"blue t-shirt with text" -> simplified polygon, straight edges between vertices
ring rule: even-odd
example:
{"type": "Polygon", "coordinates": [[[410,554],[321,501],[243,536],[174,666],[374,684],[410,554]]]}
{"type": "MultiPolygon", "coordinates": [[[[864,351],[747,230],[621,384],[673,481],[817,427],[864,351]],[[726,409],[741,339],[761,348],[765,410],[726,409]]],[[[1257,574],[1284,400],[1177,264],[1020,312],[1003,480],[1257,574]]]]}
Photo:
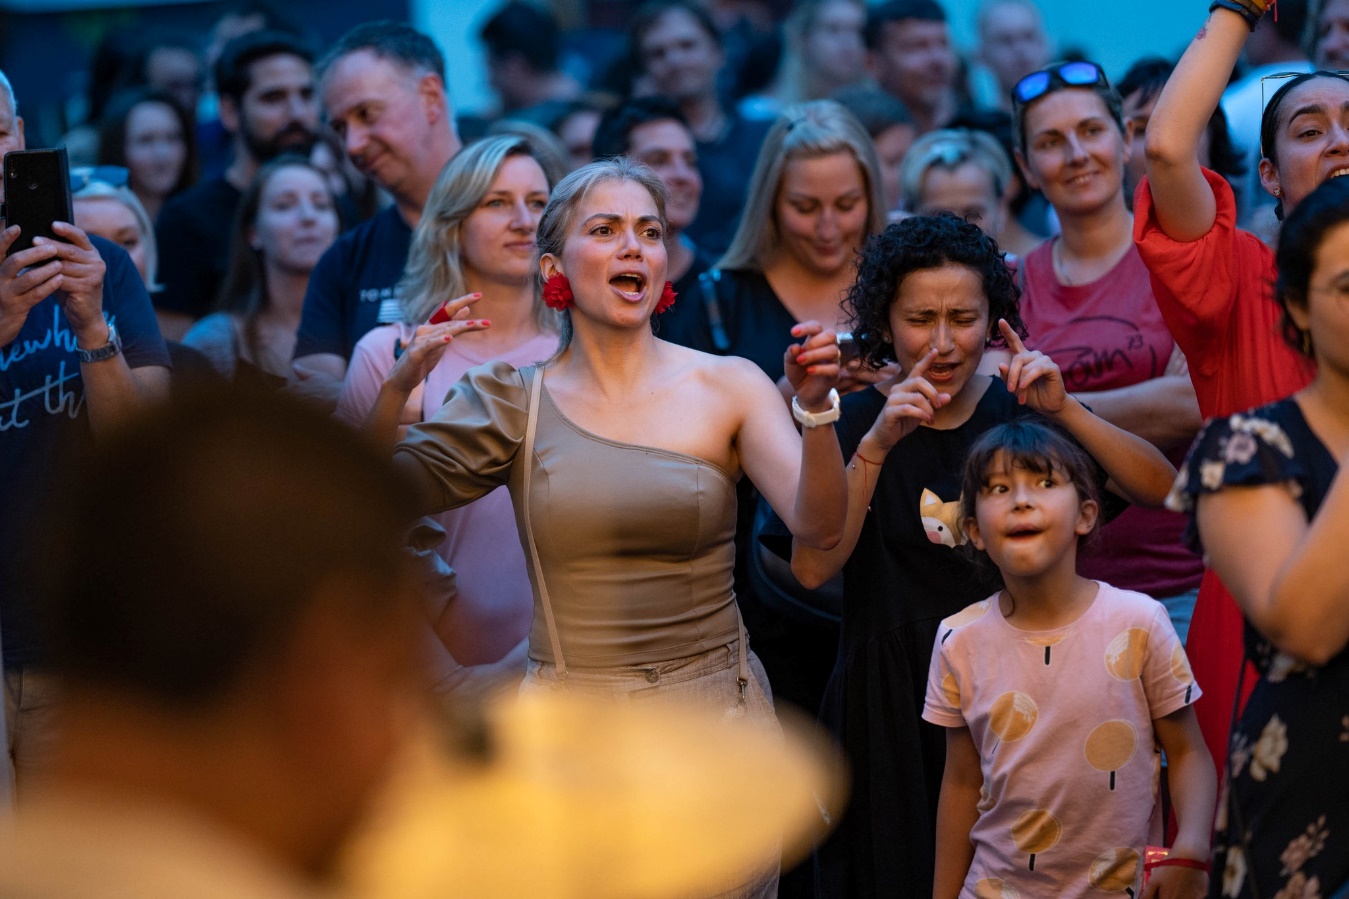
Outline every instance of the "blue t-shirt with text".
{"type": "MultiPolygon", "coordinates": [[[[31,624],[31,590],[27,585],[31,575],[34,540],[62,472],[90,446],[91,433],[76,337],[60,305],[65,295],[60,292],[34,305],[14,341],[0,347],[0,497],[0,612],[5,667],[20,667],[34,662],[37,648],[31,624]]],[[[106,264],[102,308],[121,336],[125,359],[131,368],[171,365],[143,281],[123,248],[93,235],[90,239],[106,264]]]]}

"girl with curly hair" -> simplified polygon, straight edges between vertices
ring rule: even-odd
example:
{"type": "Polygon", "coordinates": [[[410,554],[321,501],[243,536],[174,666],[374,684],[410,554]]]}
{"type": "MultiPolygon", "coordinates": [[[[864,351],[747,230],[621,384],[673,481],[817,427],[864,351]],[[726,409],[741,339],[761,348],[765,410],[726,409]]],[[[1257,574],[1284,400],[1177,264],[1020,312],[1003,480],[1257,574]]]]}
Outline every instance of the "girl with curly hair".
{"type": "Polygon", "coordinates": [[[933,883],[935,821],[945,753],[945,734],[920,719],[932,650],[940,621],[988,594],[987,584],[962,550],[959,508],[963,461],[972,442],[997,424],[1037,413],[1063,428],[1096,459],[1114,492],[1137,504],[1160,505],[1174,469],[1152,445],[1103,421],[1066,393],[1060,368],[1042,353],[1026,350],[1019,335],[1018,290],[994,240],[972,224],[947,214],[906,219],[867,241],[847,300],[854,336],[865,359],[876,366],[897,363],[899,373],[873,387],[845,396],[838,431],[848,466],[848,516],[842,540],[831,550],[793,543],[791,568],[804,585],[817,586],[842,570],[844,577],[841,653],[821,712],[845,749],[853,774],[852,802],[833,839],[821,849],[819,860],[824,896],[930,895],[933,883]],[[996,377],[979,372],[986,348],[995,341],[1013,352],[996,377]]]}

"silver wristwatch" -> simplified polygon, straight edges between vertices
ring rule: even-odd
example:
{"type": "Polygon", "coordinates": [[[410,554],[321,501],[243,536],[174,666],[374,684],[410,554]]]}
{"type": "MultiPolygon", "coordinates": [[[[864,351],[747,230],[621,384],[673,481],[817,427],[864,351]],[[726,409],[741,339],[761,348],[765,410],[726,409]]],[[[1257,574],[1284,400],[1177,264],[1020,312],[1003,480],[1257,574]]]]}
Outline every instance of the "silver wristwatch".
{"type": "Polygon", "coordinates": [[[112,358],[122,353],[122,342],[114,324],[109,320],[108,325],[109,336],[108,341],[104,346],[91,350],[77,349],[78,356],[81,364],[101,362],[112,358]]]}

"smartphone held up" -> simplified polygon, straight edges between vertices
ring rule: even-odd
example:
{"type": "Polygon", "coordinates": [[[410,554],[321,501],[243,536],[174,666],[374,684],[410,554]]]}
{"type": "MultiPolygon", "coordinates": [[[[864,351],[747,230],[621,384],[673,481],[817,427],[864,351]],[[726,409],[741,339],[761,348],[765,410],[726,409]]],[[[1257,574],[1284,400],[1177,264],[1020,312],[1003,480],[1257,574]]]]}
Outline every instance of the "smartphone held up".
{"type": "Polygon", "coordinates": [[[6,253],[10,255],[32,247],[35,237],[63,240],[52,228],[55,221],[73,223],[72,200],[67,152],[65,146],[51,149],[12,151],[4,155],[5,226],[19,225],[20,233],[6,253]]]}

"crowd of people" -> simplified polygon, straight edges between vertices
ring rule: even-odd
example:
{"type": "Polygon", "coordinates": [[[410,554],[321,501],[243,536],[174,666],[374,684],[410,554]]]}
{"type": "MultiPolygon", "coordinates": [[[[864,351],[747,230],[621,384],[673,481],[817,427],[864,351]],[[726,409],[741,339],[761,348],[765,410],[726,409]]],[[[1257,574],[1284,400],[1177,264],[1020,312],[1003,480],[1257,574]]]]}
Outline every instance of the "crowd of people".
{"type": "MultiPolygon", "coordinates": [[[[157,834],[182,814],[210,826],[177,835],[187,857],[211,858],[209,829],[222,827],[256,886],[287,896],[320,884],[411,729],[404,704],[558,691],[699,704],[772,733],[784,703],[816,716],[847,758],[852,796],[809,861],[785,871],[771,858],[724,886],[725,897],[1328,897],[1349,895],[1349,584],[1337,563],[1349,517],[1337,462],[1349,453],[1349,198],[1349,122],[1345,0],[1216,1],[1187,8],[1196,36],[1176,61],[1146,46],[1120,78],[1055,42],[1033,0],[983,0],[969,53],[957,50],[939,0],[797,0],[782,22],[730,4],[660,0],[636,8],[607,65],[577,58],[544,6],[508,0],[480,30],[499,110],[456,116],[444,57],[433,38],[400,21],[368,21],[325,45],[258,3],[231,10],[203,46],[187,35],[107,40],[94,58],[90,117],[66,134],[74,217],[23,250],[17,226],[0,231],[0,604],[6,737],[0,807],[16,807],[18,840],[0,848],[0,894],[62,895],[93,865],[176,896],[207,887],[131,844],[120,820],[157,834]],[[77,839],[59,823],[84,808],[77,839]]],[[[32,148],[11,83],[0,72],[0,154],[32,148]]]]}

